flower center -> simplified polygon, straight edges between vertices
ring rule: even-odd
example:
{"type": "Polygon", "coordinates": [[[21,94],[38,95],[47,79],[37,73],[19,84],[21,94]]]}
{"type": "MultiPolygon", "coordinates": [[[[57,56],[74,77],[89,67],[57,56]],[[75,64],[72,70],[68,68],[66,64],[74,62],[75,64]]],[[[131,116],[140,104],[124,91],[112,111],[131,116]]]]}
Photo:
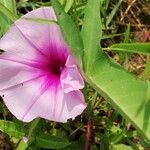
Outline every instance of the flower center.
{"type": "Polygon", "coordinates": [[[65,65],[65,62],[61,61],[62,60],[58,61],[59,60],[55,61],[56,60],[52,61],[53,62],[49,63],[47,67],[47,71],[51,74],[55,76],[60,76],[63,69],[65,65]]]}
{"type": "Polygon", "coordinates": [[[56,65],[49,66],[50,71],[55,75],[59,76],[60,75],[63,68],[64,67],[58,64],[54,64],[56,65]]]}

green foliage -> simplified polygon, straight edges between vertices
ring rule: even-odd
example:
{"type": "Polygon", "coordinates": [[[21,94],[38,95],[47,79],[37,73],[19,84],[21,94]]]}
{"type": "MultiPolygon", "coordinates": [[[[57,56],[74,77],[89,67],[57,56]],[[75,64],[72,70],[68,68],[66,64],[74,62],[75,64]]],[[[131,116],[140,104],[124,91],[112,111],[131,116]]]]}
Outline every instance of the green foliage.
{"type": "Polygon", "coordinates": [[[117,145],[111,145],[110,150],[133,150],[133,148],[129,146],[123,144],[119,144],[117,145]]]}
{"type": "Polygon", "coordinates": [[[107,26],[111,23],[113,18],[117,11],[122,2],[122,0],[119,0],[116,4],[111,12],[108,16],[106,23],[106,27],[107,26]]]}
{"type": "Polygon", "coordinates": [[[36,142],[35,140],[36,145],[42,148],[53,149],[59,149],[67,146],[71,144],[65,139],[59,137],[53,136],[52,136],[49,134],[42,134],[38,136],[36,136],[36,142]]]}
{"type": "Polygon", "coordinates": [[[28,146],[27,143],[26,143],[22,140],[21,140],[18,145],[16,150],[26,150],[28,146]]]}
{"type": "Polygon", "coordinates": [[[16,20],[17,18],[16,3],[16,1],[14,0],[0,0],[0,21],[1,19],[0,24],[0,36],[8,30],[8,28],[12,22],[16,20]]]}
{"type": "MultiPolygon", "coordinates": [[[[128,73],[122,68],[118,65],[110,61],[106,55],[100,51],[99,55],[99,59],[95,58],[90,58],[92,59],[96,59],[95,63],[92,65],[94,66],[92,71],[91,72],[87,77],[88,82],[107,100],[111,103],[114,108],[118,110],[121,114],[132,122],[139,131],[143,133],[146,137],[150,139],[150,124],[148,123],[149,117],[149,111],[148,107],[149,103],[149,87],[147,83],[142,81],[141,81],[132,75],[128,73]]],[[[92,32],[94,31],[90,31],[88,32],[92,32]]]]}
{"type": "MultiPolygon", "coordinates": [[[[28,124],[24,124],[24,128],[20,123],[9,121],[0,120],[0,130],[10,136],[20,140],[17,144],[16,150],[24,150],[28,148],[29,150],[52,149],[72,150],[83,149],[86,138],[85,133],[86,135],[87,120],[90,118],[93,125],[93,133],[91,139],[91,149],[100,150],[106,149],[115,150],[125,150],[140,149],[141,144],[145,148],[149,148],[150,134],[150,122],[149,124],[150,116],[150,86],[148,81],[146,83],[150,70],[149,56],[147,58],[146,68],[143,77],[144,81],[140,80],[139,78],[125,70],[121,65],[117,64],[102,50],[113,51],[117,51],[124,56],[128,53],[141,53],[147,55],[149,55],[150,49],[150,43],[129,43],[130,27],[129,25],[125,33],[114,33],[106,35],[104,31],[104,27],[111,26],[113,19],[123,0],[119,0],[115,5],[112,5],[112,11],[108,14],[107,10],[111,4],[110,0],[103,1],[97,0],[79,0],[75,1],[71,0],[52,0],[46,3],[35,1],[30,2],[27,1],[19,3],[18,8],[22,5],[24,8],[31,7],[32,9],[41,6],[49,6],[51,3],[56,13],[58,21],[65,39],[68,44],[71,51],[80,65],[80,68],[87,83],[85,88],[88,107],[84,115],[78,118],[74,121],[70,121],[66,124],[55,123],[46,121],[41,119],[36,119],[28,124]],[[124,43],[114,44],[105,48],[101,48],[102,39],[112,38],[117,36],[121,36],[125,35],[124,43]],[[128,124],[127,120],[138,130],[132,129],[127,129],[128,124]],[[126,120],[117,121],[121,114],[126,120]],[[24,143],[23,136],[28,137],[28,143],[24,143]],[[138,135],[137,131],[145,138],[144,140],[138,135]],[[113,112],[109,117],[108,113],[111,111],[113,112]],[[102,96],[106,101],[102,100],[102,96]],[[114,110],[110,107],[113,106],[114,110]],[[83,70],[81,69],[83,64],[83,70]],[[106,102],[108,102],[112,105],[110,105],[106,102]]],[[[16,6],[15,1],[4,1],[0,0],[0,20],[1,34],[3,34],[8,28],[11,23],[17,19],[16,6]]],[[[46,24],[56,23],[49,20],[31,18],[33,19],[24,18],[30,21],[35,21],[39,23],[48,23],[46,24]]],[[[121,60],[124,62],[125,58],[121,60]]]]}
{"type": "MultiPolygon", "coordinates": [[[[100,43],[101,38],[100,34],[102,29],[99,22],[100,18],[99,15],[100,9],[99,0],[93,1],[89,0],[87,5],[83,28],[82,34],[84,45],[84,54],[85,58],[84,62],[84,66],[89,66],[85,67],[87,74],[85,74],[87,82],[94,88],[117,110],[126,118],[131,121],[136,128],[146,137],[150,140],[150,134],[149,113],[150,113],[148,108],[149,104],[150,95],[149,94],[149,86],[146,82],[142,81],[133,75],[129,73],[121,67],[110,60],[106,54],[105,55],[98,45],[99,41],[100,43]]],[[[63,26],[69,24],[70,20],[67,15],[67,18],[63,20],[63,26]]],[[[55,5],[53,5],[55,9],[57,14],[61,11],[60,8],[55,5]]],[[[66,33],[68,29],[63,27],[63,33],[66,33]]],[[[72,35],[72,38],[69,39],[72,40],[76,38],[76,36],[72,35]]],[[[61,15],[57,15],[58,19],[63,17],[61,15]]],[[[78,47],[77,43],[74,43],[76,47],[78,47]]],[[[71,36],[68,34],[68,38],[71,36]]],[[[127,43],[123,45],[128,45],[127,43]]],[[[61,22],[60,25],[62,27],[61,22]]],[[[73,42],[68,43],[69,44],[73,42]]]]}
{"type": "Polygon", "coordinates": [[[120,51],[134,53],[140,53],[149,55],[150,53],[150,43],[118,43],[120,44],[115,44],[110,47],[110,49],[116,51],[120,51]]]}
{"type": "Polygon", "coordinates": [[[72,0],[59,0],[62,5],[63,5],[65,12],[68,12],[70,9],[74,1],[72,0]]]}
{"type": "Polygon", "coordinates": [[[143,75],[142,79],[144,80],[148,80],[147,79],[150,73],[150,56],[147,56],[146,63],[146,64],[143,75]]]}
{"type": "Polygon", "coordinates": [[[12,136],[18,138],[22,138],[24,136],[25,132],[23,126],[21,124],[15,123],[11,121],[0,120],[0,131],[1,131],[9,135],[10,136],[12,136]]]}
{"type": "Polygon", "coordinates": [[[84,21],[82,29],[82,35],[84,46],[84,62],[85,72],[90,72],[93,67],[93,65],[98,58],[96,57],[99,57],[100,41],[102,34],[102,28],[100,20],[99,9],[100,5],[100,1],[98,0],[92,1],[94,0],[89,0],[86,8],[85,13],[84,21]]]}
{"type": "MultiPolygon", "coordinates": [[[[8,9],[13,13],[16,15],[17,14],[16,7],[16,1],[14,0],[0,0],[1,4],[3,4],[3,6],[4,6],[8,9]]],[[[5,14],[7,12],[4,11],[3,13],[5,14]]],[[[5,9],[5,8],[4,7],[4,9],[5,9]]],[[[13,21],[13,20],[12,19],[12,21],[13,21]]]]}

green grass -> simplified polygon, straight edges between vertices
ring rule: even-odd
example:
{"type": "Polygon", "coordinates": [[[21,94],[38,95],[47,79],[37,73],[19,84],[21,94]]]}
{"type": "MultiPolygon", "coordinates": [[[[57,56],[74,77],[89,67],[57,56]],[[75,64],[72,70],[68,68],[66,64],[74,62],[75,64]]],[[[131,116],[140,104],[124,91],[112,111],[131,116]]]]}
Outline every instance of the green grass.
{"type": "MultiPolygon", "coordinates": [[[[86,144],[93,150],[135,150],[145,150],[150,148],[150,143],[133,127],[132,123],[128,121],[116,110],[99,94],[86,82],[86,87],[83,91],[85,95],[87,103],[89,104],[85,112],[74,120],[71,120],[64,124],[47,121],[43,119],[37,119],[28,124],[18,121],[12,116],[3,103],[2,100],[0,104],[0,129],[2,132],[2,136],[6,137],[3,142],[5,148],[8,146],[11,149],[23,150],[28,148],[30,150],[37,150],[43,148],[67,150],[81,150],[85,148],[86,144]],[[26,145],[22,140],[23,136],[26,136],[30,139],[26,145]],[[89,131],[87,131],[87,127],[91,127],[89,131]],[[86,137],[90,134],[90,140],[86,137]]],[[[109,50],[106,54],[114,60],[116,55],[121,66],[127,69],[128,60],[135,52],[138,53],[136,47],[129,55],[128,43],[131,42],[139,42],[136,38],[135,33],[140,30],[131,26],[136,23],[136,19],[131,21],[127,16],[128,22],[125,22],[126,26],[118,25],[118,21],[121,19],[120,12],[124,12],[127,8],[127,2],[120,0],[114,3],[108,0],[102,0],[100,4],[101,10],[98,15],[93,17],[101,16],[101,23],[95,22],[90,22],[90,17],[88,21],[91,26],[87,27],[83,25],[85,8],[86,8],[87,0],[78,0],[72,1],[66,0],[60,0],[64,10],[70,15],[77,26],[76,32],[74,32],[79,38],[78,30],[82,31],[82,36],[86,37],[90,34],[91,38],[88,39],[84,38],[83,42],[86,41],[88,51],[95,48],[98,45],[88,45],[87,41],[95,42],[101,35],[101,43],[104,50],[109,50]],[[90,29],[95,25],[92,24],[97,24],[97,27],[94,33],[90,33],[85,30],[90,29]],[[126,49],[118,48],[120,45],[116,43],[122,43],[128,47],[126,49]],[[93,37],[97,32],[97,36],[93,37]],[[120,50],[124,52],[116,52],[120,50]]],[[[0,21],[0,35],[3,36],[11,24],[18,18],[29,11],[42,6],[50,6],[53,4],[48,0],[43,1],[41,0],[21,1],[16,2],[16,5],[13,4],[9,9],[7,5],[2,5],[3,0],[0,0],[0,18],[4,19],[0,21]]],[[[147,80],[150,70],[149,56],[148,56],[145,70],[142,73],[143,80],[147,80]]],[[[66,41],[72,45],[72,50],[77,51],[74,44],[79,43],[81,46],[78,53],[81,53],[82,46],[78,39],[74,39],[74,43],[68,38],[66,41]]],[[[89,57],[96,55],[91,51],[85,57],[89,60],[86,67],[90,67],[92,61],[89,57]]],[[[145,54],[149,53],[148,47],[144,49],[141,44],[141,51],[145,54]]],[[[148,2],[144,1],[137,6],[142,9],[148,2]]],[[[89,14],[93,13],[98,8],[96,7],[90,10],[89,14]]],[[[47,20],[37,20],[43,23],[47,23],[47,20]]],[[[68,29],[70,27],[68,22],[68,29]]],[[[78,58],[79,61],[82,58],[78,58]]],[[[131,9],[133,9],[134,5],[131,9]]]]}

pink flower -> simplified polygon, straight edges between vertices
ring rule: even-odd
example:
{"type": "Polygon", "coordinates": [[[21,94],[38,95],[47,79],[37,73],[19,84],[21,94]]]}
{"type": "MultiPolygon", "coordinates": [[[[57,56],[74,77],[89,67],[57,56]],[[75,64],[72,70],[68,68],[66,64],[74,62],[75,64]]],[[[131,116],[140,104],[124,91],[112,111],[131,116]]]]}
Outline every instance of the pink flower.
{"type": "Polygon", "coordinates": [[[82,113],[86,106],[83,95],[79,89],[82,89],[84,86],[84,82],[74,61],[72,57],[69,52],[69,49],[62,36],[59,26],[55,23],[48,24],[32,21],[24,18],[39,18],[52,20],[56,21],[56,17],[53,8],[43,7],[30,12],[18,20],[12,25],[10,29],[3,37],[0,41],[0,49],[5,51],[0,57],[0,94],[3,98],[6,105],[12,114],[20,120],[27,122],[31,121],[35,118],[40,117],[50,120],[61,122],[66,122],[70,118],[74,119],[78,115],[82,113]]]}

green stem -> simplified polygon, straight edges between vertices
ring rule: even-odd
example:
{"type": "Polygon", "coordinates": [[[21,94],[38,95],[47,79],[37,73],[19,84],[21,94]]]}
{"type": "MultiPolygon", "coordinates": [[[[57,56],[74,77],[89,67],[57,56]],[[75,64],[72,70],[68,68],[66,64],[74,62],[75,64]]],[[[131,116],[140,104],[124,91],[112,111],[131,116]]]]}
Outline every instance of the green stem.
{"type": "Polygon", "coordinates": [[[142,79],[145,81],[146,81],[150,73],[150,56],[147,56],[147,59],[145,68],[142,79]]]}
{"type": "Polygon", "coordinates": [[[93,94],[93,96],[88,103],[89,103],[88,106],[87,111],[87,115],[88,117],[92,116],[93,108],[98,94],[97,91],[93,94]]]}

